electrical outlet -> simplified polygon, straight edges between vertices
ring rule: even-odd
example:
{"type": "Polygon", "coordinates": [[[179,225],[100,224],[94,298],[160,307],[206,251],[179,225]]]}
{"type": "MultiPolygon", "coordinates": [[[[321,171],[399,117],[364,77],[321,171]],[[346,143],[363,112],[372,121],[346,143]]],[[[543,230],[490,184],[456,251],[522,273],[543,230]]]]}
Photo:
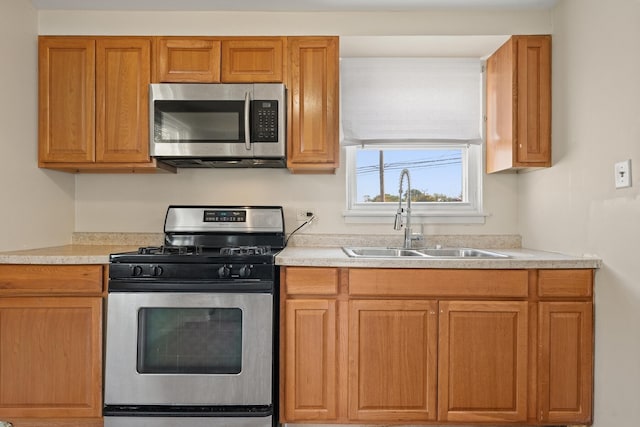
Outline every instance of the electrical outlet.
{"type": "Polygon", "coordinates": [[[623,161],[615,163],[615,188],[622,188],[631,187],[631,160],[630,159],[623,161]]]}
{"type": "Polygon", "coordinates": [[[309,209],[298,209],[296,212],[296,219],[301,222],[307,221],[308,220],[314,215],[313,210],[309,209]]]}

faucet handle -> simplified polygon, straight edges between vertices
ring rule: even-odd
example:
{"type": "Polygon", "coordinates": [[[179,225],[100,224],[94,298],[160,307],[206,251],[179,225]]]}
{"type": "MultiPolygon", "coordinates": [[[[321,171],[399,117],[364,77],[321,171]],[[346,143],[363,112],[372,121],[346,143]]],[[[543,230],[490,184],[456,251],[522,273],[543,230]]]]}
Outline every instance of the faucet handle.
{"type": "Polygon", "coordinates": [[[411,238],[412,241],[424,241],[424,235],[420,233],[412,233],[411,238]]]}

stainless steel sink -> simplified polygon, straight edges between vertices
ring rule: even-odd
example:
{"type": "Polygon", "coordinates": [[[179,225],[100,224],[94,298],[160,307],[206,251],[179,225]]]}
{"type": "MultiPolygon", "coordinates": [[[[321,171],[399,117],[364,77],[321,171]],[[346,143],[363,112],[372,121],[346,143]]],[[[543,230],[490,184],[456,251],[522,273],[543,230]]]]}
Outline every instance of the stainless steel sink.
{"type": "Polygon", "coordinates": [[[435,248],[431,249],[419,249],[415,251],[429,257],[448,258],[509,258],[509,256],[501,253],[491,251],[468,248],[435,248]]]}
{"type": "Polygon", "coordinates": [[[398,257],[422,257],[427,256],[417,251],[399,248],[369,247],[343,247],[344,252],[351,257],[381,258],[398,257]]]}
{"type": "Polygon", "coordinates": [[[342,247],[343,251],[350,257],[359,258],[403,258],[407,257],[418,258],[443,258],[447,259],[451,258],[455,259],[468,258],[486,259],[497,258],[509,258],[509,256],[498,252],[469,248],[434,248],[412,249],[381,247],[342,247]]]}

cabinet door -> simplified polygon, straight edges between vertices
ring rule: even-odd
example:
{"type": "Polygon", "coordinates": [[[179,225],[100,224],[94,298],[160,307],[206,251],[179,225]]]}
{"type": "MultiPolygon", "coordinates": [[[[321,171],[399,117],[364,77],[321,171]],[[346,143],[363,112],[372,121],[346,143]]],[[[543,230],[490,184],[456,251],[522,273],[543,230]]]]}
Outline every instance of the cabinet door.
{"type": "Polygon", "coordinates": [[[539,36],[513,36],[493,54],[487,59],[486,92],[486,101],[487,123],[486,138],[487,142],[486,167],[487,173],[533,167],[549,167],[551,163],[551,37],[547,35],[539,36]]]}
{"type": "Polygon", "coordinates": [[[221,76],[222,82],[235,83],[274,82],[283,82],[283,38],[270,38],[266,39],[250,38],[236,39],[222,41],[221,76]]]}
{"type": "Polygon", "coordinates": [[[551,134],[551,55],[550,36],[522,36],[515,39],[517,43],[517,94],[516,141],[517,163],[532,166],[550,166],[551,134]]]}
{"type": "Polygon", "coordinates": [[[439,377],[438,394],[439,398],[438,415],[440,421],[465,423],[478,422],[512,422],[527,421],[527,411],[528,302],[499,302],[451,301],[440,303],[438,362],[439,366],[439,377]]]}
{"type": "Polygon", "coordinates": [[[96,119],[96,161],[101,162],[149,162],[149,120],[148,87],[150,81],[151,59],[151,40],[143,38],[98,38],[96,48],[96,96],[97,100],[96,119]]]}
{"type": "Polygon", "coordinates": [[[157,38],[157,81],[164,82],[209,83],[220,83],[220,54],[221,44],[219,40],[208,38],[157,38]]]}
{"type": "Polygon", "coordinates": [[[95,43],[93,39],[77,37],[62,38],[58,37],[40,37],[39,42],[39,162],[94,162],[95,116],[95,43]]]}
{"type": "Polygon", "coordinates": [[[349,301],[349,421],[408,422],[418,422],[436,419],[437,303],[432,301],[387,300],[363,301],[349,301]]]}
{"type": "Polygon", "coordinates": [[[101,327],[102,301],[100,297],[18,297],[12,298],[0,298],[0,419],[24,418],[53,418],[100,417],[102,409],[102,331],[101,327]]]}
{"type": "Polygon", "coordinates": [[[288,152],[287,166],[293,172],[318,172],[333,173],[338,166],[338,122],[339,118],[338,69],[338,37],[290,37],[288,42],[289,89],[290,101],[288,152]]]}
{"type": "Polygon", "coordinates": [[[284,365],[285,372],[284,381],[284,416],[287,422],[311,420],[335,420],[337,413],[337,322],[336,300],[287,300],[285,304],[284,365]]]}
{"type": "Polygon", "coordinates": [[[593,366],[593,304],[589,302],[540,302],[539,307],[539,337],[538,386],[540,413],[539,421],[554,424],[590,424],[592,420],[593,366]]]}

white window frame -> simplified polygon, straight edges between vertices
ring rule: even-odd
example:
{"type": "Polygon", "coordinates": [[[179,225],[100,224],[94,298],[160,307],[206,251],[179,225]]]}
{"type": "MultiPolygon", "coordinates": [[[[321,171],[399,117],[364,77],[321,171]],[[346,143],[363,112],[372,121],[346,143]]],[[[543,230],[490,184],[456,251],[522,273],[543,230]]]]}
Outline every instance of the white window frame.
{"type": "MultiPolygon", "coordinates": [[[[462,173],[463,194],[467,199],[462,202],[412,202],[412,222],[417,223],[452,223],[473,224],[484,223],[486,215],[483,211],[483,179],[482,162],[483,156],[481,144],[454,142],[433,143],[433,142],[391,143],[380,143],[365,147],[373,149],[418,149],[422,148],[449,149],[462,149],[463,156],[462,173]]],[[[357,202],[356,154],[359,146],[346,146],[344,149],[346,161],[346,209],[344,213],[346,223],[384,223],[389,221],[397,211],[398,202],[357,202]]],[[[412,181],[412,188],[417,188],[416,183],[412,181]]],[[[391,188],[395,188],[394,184],[390,183],[391,188]]]]}

